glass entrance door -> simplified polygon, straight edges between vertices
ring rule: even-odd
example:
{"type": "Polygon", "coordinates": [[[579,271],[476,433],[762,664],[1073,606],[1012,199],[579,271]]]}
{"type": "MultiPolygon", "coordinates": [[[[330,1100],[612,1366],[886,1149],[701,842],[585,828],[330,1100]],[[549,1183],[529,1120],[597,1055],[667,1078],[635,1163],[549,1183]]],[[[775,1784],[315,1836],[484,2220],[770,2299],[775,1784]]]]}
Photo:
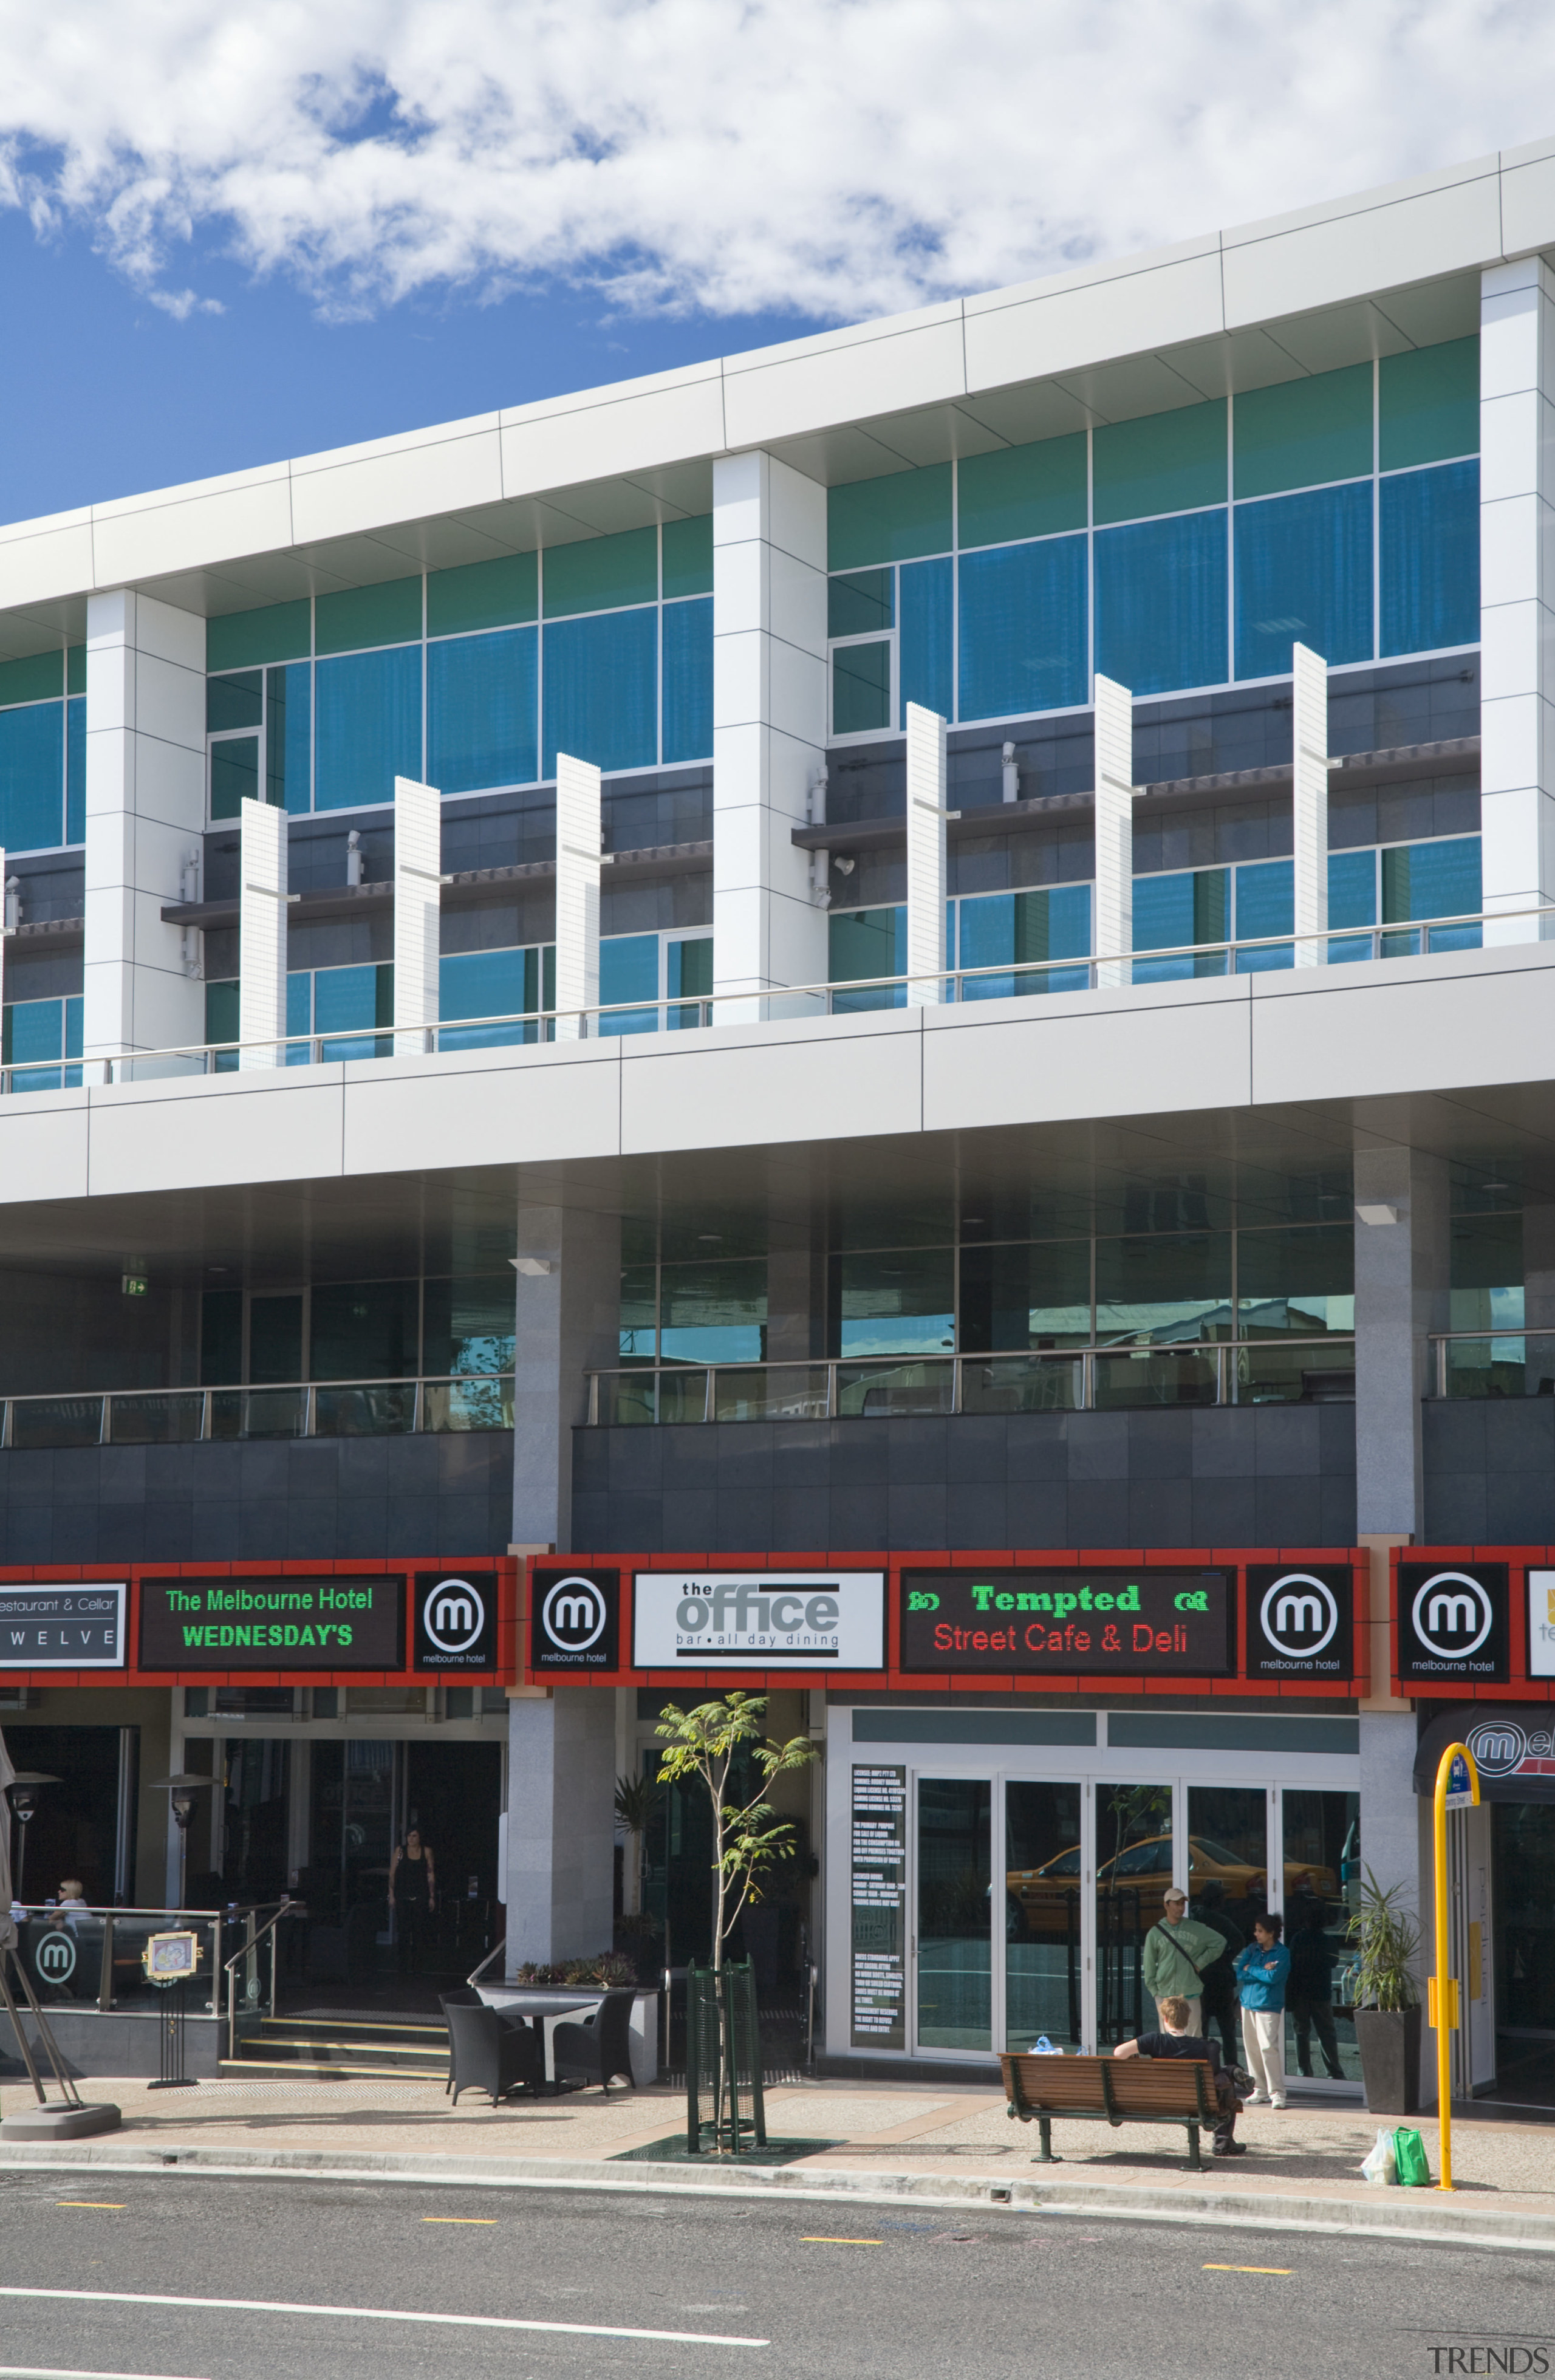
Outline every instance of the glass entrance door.
{"type": "Polygon", "coordinates": [[[1095,1899],[1096,1953],[1096,2045],[1104,2051],[1154,2025],[1156,2012],[1142,1986],[1144,1938],[1163,1912],[1163,1894],[1172,1879],[1172,1786],[1099,1783],[1096,1789],[1095,1899]]]}
{"type": "MultiPolygon", "coordinates": [[[[1053,1784],[1013,1779],[1004,1786],[1004,2046],[1029,2050],[1042,2035],[1056,2047],[1077,2048],[1085,2035],[1084,1872],[1086,1864],[1082,1831],[1083,1786],[1079,1781],[1053,1784]]],[[[993,1895],[997,1925],[999,1894],[993,1895]]]]}
{"type": "Polygon", "coordinates": [[[916,1954],[917,2045],[922,2050],[990,2051],[992,2046],[990,1911],[990,1871],[992,1786],[990,1780],[918,1779],[917,1832],[917,1879],[916,1954]]]}

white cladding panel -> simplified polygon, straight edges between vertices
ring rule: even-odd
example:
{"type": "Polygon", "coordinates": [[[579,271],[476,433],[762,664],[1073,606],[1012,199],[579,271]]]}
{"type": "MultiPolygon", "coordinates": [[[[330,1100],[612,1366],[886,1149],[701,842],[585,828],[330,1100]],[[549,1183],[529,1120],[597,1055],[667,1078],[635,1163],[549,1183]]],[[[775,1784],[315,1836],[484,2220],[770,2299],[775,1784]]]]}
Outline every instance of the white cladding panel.
{"type": "Polygon", "coordinates": [[[274,1067],[285,1063],[285,1052],[279,1046],[286,1030],[287,821],[285,811],[274,806],[245,798],[240,810],[239,1040],[246,1045],[239,1059],[240,1070],[274,1067]]]}
{"type": "MultiPolygon", "coordinates": [[[[1298,641],[1293,650],[1293,760],[1294,928],[1298,938],[1323,935],[1328,926],[1328,674],[1326,663],[1298,641]]],[[[1297,939],[1294,956],[1298,967],[1322,964],[1327,953],[1319,941],[1297,939]]]]}
{"type": "Polygon", "coordinates": [[[436,1025],[438,1017],[441,891],[441,795],[436,788],[397,776],[395,781],[395,959],[394,1015],[396,1053],[408,1054],[419,1045],[414,1038],[398,1039],[398,1034],[436,1025]]]}
{"type": "Polygon", "coordinates": [[[945,998],[947,865],[946,819],[947,728],[945,719],[913,702],[905,706],[906,754],[906,939],[907,1005],[936,1005],[945,998]]]}
{"type": "Polygon", "coordinates": [[[557,754],[555,1006],[557,1039],[577,1039],[586,1029],[581,1013],[599,1006],[601,807],[600,769],[568,755],[557,754]]]}

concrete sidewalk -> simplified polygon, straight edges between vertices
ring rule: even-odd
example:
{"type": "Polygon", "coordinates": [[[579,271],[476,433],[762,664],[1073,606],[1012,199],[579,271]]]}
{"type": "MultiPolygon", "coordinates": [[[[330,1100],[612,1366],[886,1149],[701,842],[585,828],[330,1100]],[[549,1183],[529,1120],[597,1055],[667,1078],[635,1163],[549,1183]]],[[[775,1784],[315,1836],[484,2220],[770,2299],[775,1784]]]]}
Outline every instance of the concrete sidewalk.
{"type": "MultiPolygon", "coordinates": [[[[456,2110],[437,2083],[212,2082],[177,2094],[149,2092],[144,2080],[92,2080],[82,2095],[117,2102],[126,2117],[123,2131],[91,2143],[0,2146],[0,2169],[103,2166],[429,2179],[467,2185],[746,2190],[880,2200],[997,2204],[1163,2219],[1234,2222],[1477,2240],[1555,2251],[1555,2126],[1454,2121],[1454,2192],[1372,2189],[1357,2170],[1383,2119],[1314,2107],[1245,2111],[1237,2127],[1251,2154],[1188,2173],[1184,2133],[1170,2128],[1054,2121],[1055,2166],[1033,2165],[1037,2128],[1010,2122],[1002,2098],[979,2088],[846,2082],[773,2086],[766,2095],[769,2134],[816,2145],[776,2168],[625,2157],[684,2131],[685,2095],[661,2088],[491,2106],[468,2093],[456,2110]]],[[[9,2081],[0,2092],[0,2113],[21,2112],[31,2095],[9,2081]]],[[[1418,2119],[1434,2174],[1440,2168],[1436,2124],[1418,2119]]]]}

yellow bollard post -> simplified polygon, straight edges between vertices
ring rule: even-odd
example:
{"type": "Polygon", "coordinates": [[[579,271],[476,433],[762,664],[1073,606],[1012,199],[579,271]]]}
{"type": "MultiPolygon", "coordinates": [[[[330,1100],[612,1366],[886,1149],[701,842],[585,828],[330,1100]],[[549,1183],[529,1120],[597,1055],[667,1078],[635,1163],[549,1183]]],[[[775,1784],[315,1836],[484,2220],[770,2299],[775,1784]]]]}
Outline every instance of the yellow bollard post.
{"type": "Polygon", "coordinates": [[[1452,2190],[1451,2143],[1451,2034],[1458,2021],[1459,1997],[1457,1979],[1449,1973],[1448,1867],[1446,1821],[1450,1807],[1478,1806],[1481,1798],[1476,1763],[1465,1745],[1460,1742],[1445,1747],[1439,1764],[1434,1793],[1433,1820],[1435,1886],[1435,1973],[1429,1980],[1427,2019],[1436,2031],[1437,2044],[1440,2176],[1438,2189],[1452,2190]],[[1463,1782],[1454,1781],[1454,1767],[1462,1763],[1463,1782]]]}

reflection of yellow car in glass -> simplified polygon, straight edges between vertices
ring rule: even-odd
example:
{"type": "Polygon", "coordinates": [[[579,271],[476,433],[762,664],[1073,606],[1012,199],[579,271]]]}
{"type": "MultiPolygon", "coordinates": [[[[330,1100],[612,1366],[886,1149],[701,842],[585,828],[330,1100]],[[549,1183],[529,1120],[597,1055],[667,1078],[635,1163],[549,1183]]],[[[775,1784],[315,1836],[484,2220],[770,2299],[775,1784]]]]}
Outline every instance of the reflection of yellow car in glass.
{"type": "MultiPolygon", "coordinates": [[[[1007,1870],[1006,1937],[1068,1931],[1067,1903],[1076,1896],[1081,1877],[1081,1852],[1074,1845],[1038,1868],[1007,1870]]],[[[1242,1860],[1211,1839],[1197,1835],[1189,1839],[1190,1894],[1195,1897],[1213,1879],[1223,1885],[1227,1912],[1236,1923],[1238,1904],[1263,1907],[1267,1885],[1266,1867],[1242,1860]]],[[[1098,1866],[1099,1891],[1139,1892],[1143,1909],[1159,1900],[1172,1878],[1172,1838],[1160,1834],[1129,1846],[1098,1866]]],[[[1333,1870],[1326,1865],[1287,1860],[1284,1874],[1286,1907],[1304,1892],[1331,1900],[1338,1889],[1333,1870]]]]}

